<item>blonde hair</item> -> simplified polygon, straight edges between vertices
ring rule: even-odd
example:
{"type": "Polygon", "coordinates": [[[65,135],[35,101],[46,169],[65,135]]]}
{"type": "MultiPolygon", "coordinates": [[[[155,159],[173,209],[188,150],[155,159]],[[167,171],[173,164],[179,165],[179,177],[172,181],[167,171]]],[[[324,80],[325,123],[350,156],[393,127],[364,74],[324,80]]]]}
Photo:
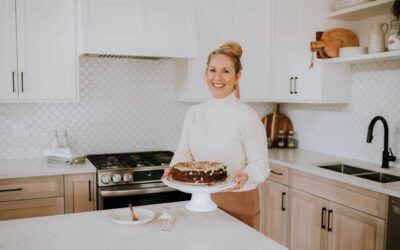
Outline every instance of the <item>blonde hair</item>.
{"type": "Polygon", "coordinates": [[[232,41],[228,41],[216,49],[214,50],[208,55],[207,66],[208,68],[211,58],[215,55],[220,54],[224,55],[228,57],[233,61],[234,65],[235,73],[238,74],[242,69],[241,59],[242,53],[242,49],[239,43],[232,41]]]}
{"type": "MultiPolygon", "coordinates": [[[[240,73],[243,67],[241,61],[242,51],[243,53],[242,48],[239,43],[232,41],[228,41],[211,52],[208,56],[206,72],[209,66],[210,61],[214,55],[216,55],[221,54],[226,56],[231,59],[234,65],[236,76],[240,73]]],[[[235,87],[235,93],[238,98],[240,98],[240,92],[239,87],[237,84],[235,87]]]]}

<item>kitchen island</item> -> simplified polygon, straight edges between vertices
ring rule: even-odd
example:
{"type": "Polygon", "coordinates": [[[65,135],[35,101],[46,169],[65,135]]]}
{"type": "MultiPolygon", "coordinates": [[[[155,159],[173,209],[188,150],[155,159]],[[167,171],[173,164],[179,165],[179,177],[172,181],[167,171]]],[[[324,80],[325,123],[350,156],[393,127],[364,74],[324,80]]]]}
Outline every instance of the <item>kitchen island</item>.
{"type": "Polygon", "coordinates": [[[111,220],[110,215],[114,210],[107,210],[33,218],[4,221],[0,222],[0,249],[15,250],[43,250],[47,249],[68,250],[77,250],[82,249],[87,250],[126,249],[155,250],[203,250],[214,249],[218,250],[265,249],[287,249],[279,244],[219,209],[209,212],[201,213],[188,211],[184,208],[185,202],[172,203],[144,206],[142,207],[152,210],[156,215],[155,219],[146,224],[133,226],[117,224],[111,220]],[[161,213],[164,207],[169,207],[176,220],[175,226],[171,232],[161,232],[157,223],[157,218],[161,213]]]}

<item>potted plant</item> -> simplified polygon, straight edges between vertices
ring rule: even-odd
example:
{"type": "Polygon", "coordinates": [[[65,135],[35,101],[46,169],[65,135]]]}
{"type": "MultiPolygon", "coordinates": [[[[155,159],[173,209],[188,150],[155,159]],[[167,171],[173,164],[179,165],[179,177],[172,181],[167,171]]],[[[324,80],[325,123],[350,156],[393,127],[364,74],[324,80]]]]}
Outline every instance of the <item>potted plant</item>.
{"type": "Polygon", "coordinates": [[[391,9],[391,12],[395,18],[395,19],[391,21],[390,29],[388,35],[388,49],[391,50],[400,50],[400,0],[395,0],[391,9]]]}

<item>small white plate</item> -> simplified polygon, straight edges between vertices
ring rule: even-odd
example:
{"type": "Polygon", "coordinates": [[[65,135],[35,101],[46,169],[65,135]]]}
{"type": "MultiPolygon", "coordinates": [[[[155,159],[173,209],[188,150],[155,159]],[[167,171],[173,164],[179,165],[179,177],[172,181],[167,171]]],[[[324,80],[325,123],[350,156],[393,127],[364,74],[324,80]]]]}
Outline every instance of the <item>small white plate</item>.
{"type": "Polygon", "coordinates": [[[110,215],[111,219],[113,222],[125,225],[139,225],[144,224],[150,221],[155,217],[155,213],[152,211],[148,209],[140,208],[134,208],[134,210],[138,218],[138,220],[134,221],[132,219],[132,214],[129,208],[125,208],[123,209],[119,209],[111,212],[110,215]]]}

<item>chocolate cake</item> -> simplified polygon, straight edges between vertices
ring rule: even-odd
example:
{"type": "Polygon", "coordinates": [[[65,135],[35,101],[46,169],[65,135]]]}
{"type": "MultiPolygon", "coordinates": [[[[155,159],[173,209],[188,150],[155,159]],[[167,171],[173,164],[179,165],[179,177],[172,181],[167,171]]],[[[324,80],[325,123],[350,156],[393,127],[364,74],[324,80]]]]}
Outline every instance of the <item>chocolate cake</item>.
{"type": "Polygon", "coordinates": [[[198,162],[180,162],[176,164],[172,167],[172,178],[178,181],[190,183],[205,183],[205,184],[218,182],[223,181],[227,178],[227,172],[226,167],[223,163],[219,162],[205,161],[200,161],[198,162]]]}

